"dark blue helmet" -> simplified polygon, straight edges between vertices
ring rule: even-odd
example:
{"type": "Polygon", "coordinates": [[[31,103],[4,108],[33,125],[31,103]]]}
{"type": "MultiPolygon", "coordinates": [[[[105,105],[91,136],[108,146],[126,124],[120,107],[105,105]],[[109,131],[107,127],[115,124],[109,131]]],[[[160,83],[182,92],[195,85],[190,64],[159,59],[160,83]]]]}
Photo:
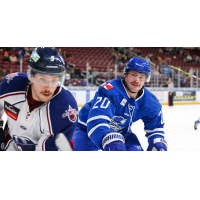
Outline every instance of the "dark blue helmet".
{"type": "Polygon", "coordinates": [[[48,75],[57,76],[57,74],[60,78],[60,81],[63,83],[65,76],[66,67],[65,69],[65,63],[62,57],[59,53],[55,48],[43,47],[38,47],[34,49],[29,60],[29,64],[27,73],[30,80],[36,73],[48,75]]]}
{"type": "Polygon", "coordinates": [[[131,70],[136,71],[147,75],[146,80],[146,82],[149,82],[150,81],[151,73],[151,68],[149,62],[146,61],[146,60],[135,57],[133,58],[129,61],[127,62],[125,67],[124,70],[124,75],[126,75],[130,69],[131,70]]]}

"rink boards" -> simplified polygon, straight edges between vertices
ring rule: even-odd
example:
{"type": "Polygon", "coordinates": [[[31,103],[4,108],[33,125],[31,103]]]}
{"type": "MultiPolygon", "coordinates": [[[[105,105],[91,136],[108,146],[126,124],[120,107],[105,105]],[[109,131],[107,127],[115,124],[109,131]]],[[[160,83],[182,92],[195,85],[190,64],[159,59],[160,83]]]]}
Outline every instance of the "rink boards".
{"type": "MultiPolygon", "coordinates": [[[[174,91],[174,105],[178,105],[195,104],[200,104],[200,92],[199,90],[184,88],[179,88],[174,91]]],[[[75,98],[77,102],[79,107],[81,107],[87,102],[91,100],[94,96],[97,90],[70,90],[75,98]]],[[[168,105],[168,91],[166,90],[161,90],[150,88],[146,88],[148,89],[156,96],[162,105],[168,105]]]]}

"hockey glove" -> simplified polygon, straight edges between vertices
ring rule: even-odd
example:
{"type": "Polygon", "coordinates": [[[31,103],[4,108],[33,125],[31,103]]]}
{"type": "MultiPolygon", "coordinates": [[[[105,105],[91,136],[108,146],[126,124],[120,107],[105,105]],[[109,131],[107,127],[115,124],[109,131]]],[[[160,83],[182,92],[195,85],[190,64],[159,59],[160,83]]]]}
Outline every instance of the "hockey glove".
{"type": "Polygon", "coordinates": [[[160,138],[157,138],[155,139],[149,143],[149,145],[147,149],[147,151],[167,151],[167,144],[165,140],[160,138]]]}
{"type": "Polygon", "coordinates": [[[0,151],[4,151],[4,145],[5,137],[3,129],[3,121],[0,117],[0,151]]]}
{"type": "Polygon", "coordinates": [[[106,151],[126,151],[125,144],[125,140],[123,136],[123,135],[120,134],[116,132],[111,132],[107,133],[104,137],[102,141],[102,146],[105,152],[106,151]]]}

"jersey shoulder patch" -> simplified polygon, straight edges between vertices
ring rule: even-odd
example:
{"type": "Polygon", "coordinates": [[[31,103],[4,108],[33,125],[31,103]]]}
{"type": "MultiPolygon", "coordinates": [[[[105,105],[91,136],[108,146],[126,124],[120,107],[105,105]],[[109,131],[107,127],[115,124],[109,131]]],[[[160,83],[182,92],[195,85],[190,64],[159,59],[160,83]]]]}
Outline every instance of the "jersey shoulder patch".
{"type": "Polygon", "coordinates": [[[111,83],[107,82],[103,83],[100,87],[101,87],[107,90],[107,91],[113,89],[114,87],[111,83]]]}
{"type": "Polygon", "coordinates": [[[14,73],[13,73],[6,75],[5,79],[6,77],[7,80],[8,85],[10,81],[13,80],[14,77],[18,76],[18,72],[14,73]]]}
{"type": "Polygon", "coordinates": [[[70,91],[66,90],[63,87],[61,91],[54,99],[53,98],[50,102],[52,103],[50,105],[51,109],[51,113],[53,113],[53,115],[51,117],[52,121],[55,123],[56,120],[61,127],[62,121],[63,123],[63,125],[66,126],[66,119],[70,119],[68,120],[73,123],[77,121],[78,109],[77,103],[70,91]]]}
{"type": "Polygon", "coordinates": [[[126,104],[124,100],[123,103],[122,100],[128,98],[127,94],[122,83],[121,79],[114,79],[112,80],[106,81],[105,83],[100,86],[97,93],[96,94],[102,95],[107,97],[111,102],[114,106],[119,106],[120,102],[121,104],[121,101],[124,106],[126,104]]]}
{"type": "Polygon", "coordinates": [[[52,129],[53,134],[55,135],[61,132],[65,134],[68,140],[70,141],[76,126],[77,126],[78,120],[78,108],[77,103],[73,96],[69,91],[62,88],[61,92],[51,100],[50,99],[49,112],[49,116],[50,122],[52,129]]]}
{"type": "Polygon", "coordinates": [[[20,73],[16,72],[18,73],[14,73],[6,75],[2,81],[0,85],[0,95],[5,95],[3,94],[9,93],[21,91],[25,91],[26,89],[26,85],[27,87],[28,81],[27,74],[25,73],[20,73]]]}
{"type": "Polygon", "coordinates": [[[74,108],[72,108],[69,104],[69,109],[64,111],[66,112],[64,114],[63,112],[62,118],[68,117],[69,121],[71,121],[73,123],[77,121],[77,117],[79,113],[79,111],[74,108]]]}

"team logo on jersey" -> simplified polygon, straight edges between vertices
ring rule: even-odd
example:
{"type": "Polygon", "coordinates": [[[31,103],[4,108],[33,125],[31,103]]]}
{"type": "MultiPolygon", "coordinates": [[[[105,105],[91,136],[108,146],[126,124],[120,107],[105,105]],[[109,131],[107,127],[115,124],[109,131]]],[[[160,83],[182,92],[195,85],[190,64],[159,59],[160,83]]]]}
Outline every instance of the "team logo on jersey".
{"type": "Polygon", "coordinates": [[[69,109],[65,111],[65,112],[62,116],[62,118],[64,118],[68,116],[69,120],[74,123],[75,121],[76,123],[78,112],[75,108],[74,110],[69,104],[69,109]]]}
{"type": "Polygon", "coordinates": [[[16,121],[17,120],[20,109],[19,109],[5,101],[4,102],[4,109],[7,115],[16,121]]]}
{"type": "Polygon", "coordinates": [[[32,142],[29,138],[23,136],[19,136],[13,135],[13,140],[16,144],[19,150],[24,151],[35,151],[35,148],[36,144],[32,142]]]}
{"type": "Polygon", "coordinates": [[[125,106],[125,105],[127,101],[126,99],[123,99],[120,104],[123,106],[125,106]]]}
{"type": "Polygon", "coordinates": [[[17,73],[14,73],[8,74],[6,77],[8,85],[10,81],[13,80],[14,77],[18,76],[18,71],[17,73]]]}
{"type": "Polygon", "coordinates": [[[118,131],[124,128],[124,127],[119,126],[122,125],[128,120],[126,119],[125,119],[121,116],[114,116],[111,121],[110,124],[110,128],[116,131],[118,131]]]}
{"type": "Polygon", "coordinates": [[[106,82],[99,87],[102,87],[107,90],[113,89],[114,87],[110,84],[112,83],[106,82]]]}

